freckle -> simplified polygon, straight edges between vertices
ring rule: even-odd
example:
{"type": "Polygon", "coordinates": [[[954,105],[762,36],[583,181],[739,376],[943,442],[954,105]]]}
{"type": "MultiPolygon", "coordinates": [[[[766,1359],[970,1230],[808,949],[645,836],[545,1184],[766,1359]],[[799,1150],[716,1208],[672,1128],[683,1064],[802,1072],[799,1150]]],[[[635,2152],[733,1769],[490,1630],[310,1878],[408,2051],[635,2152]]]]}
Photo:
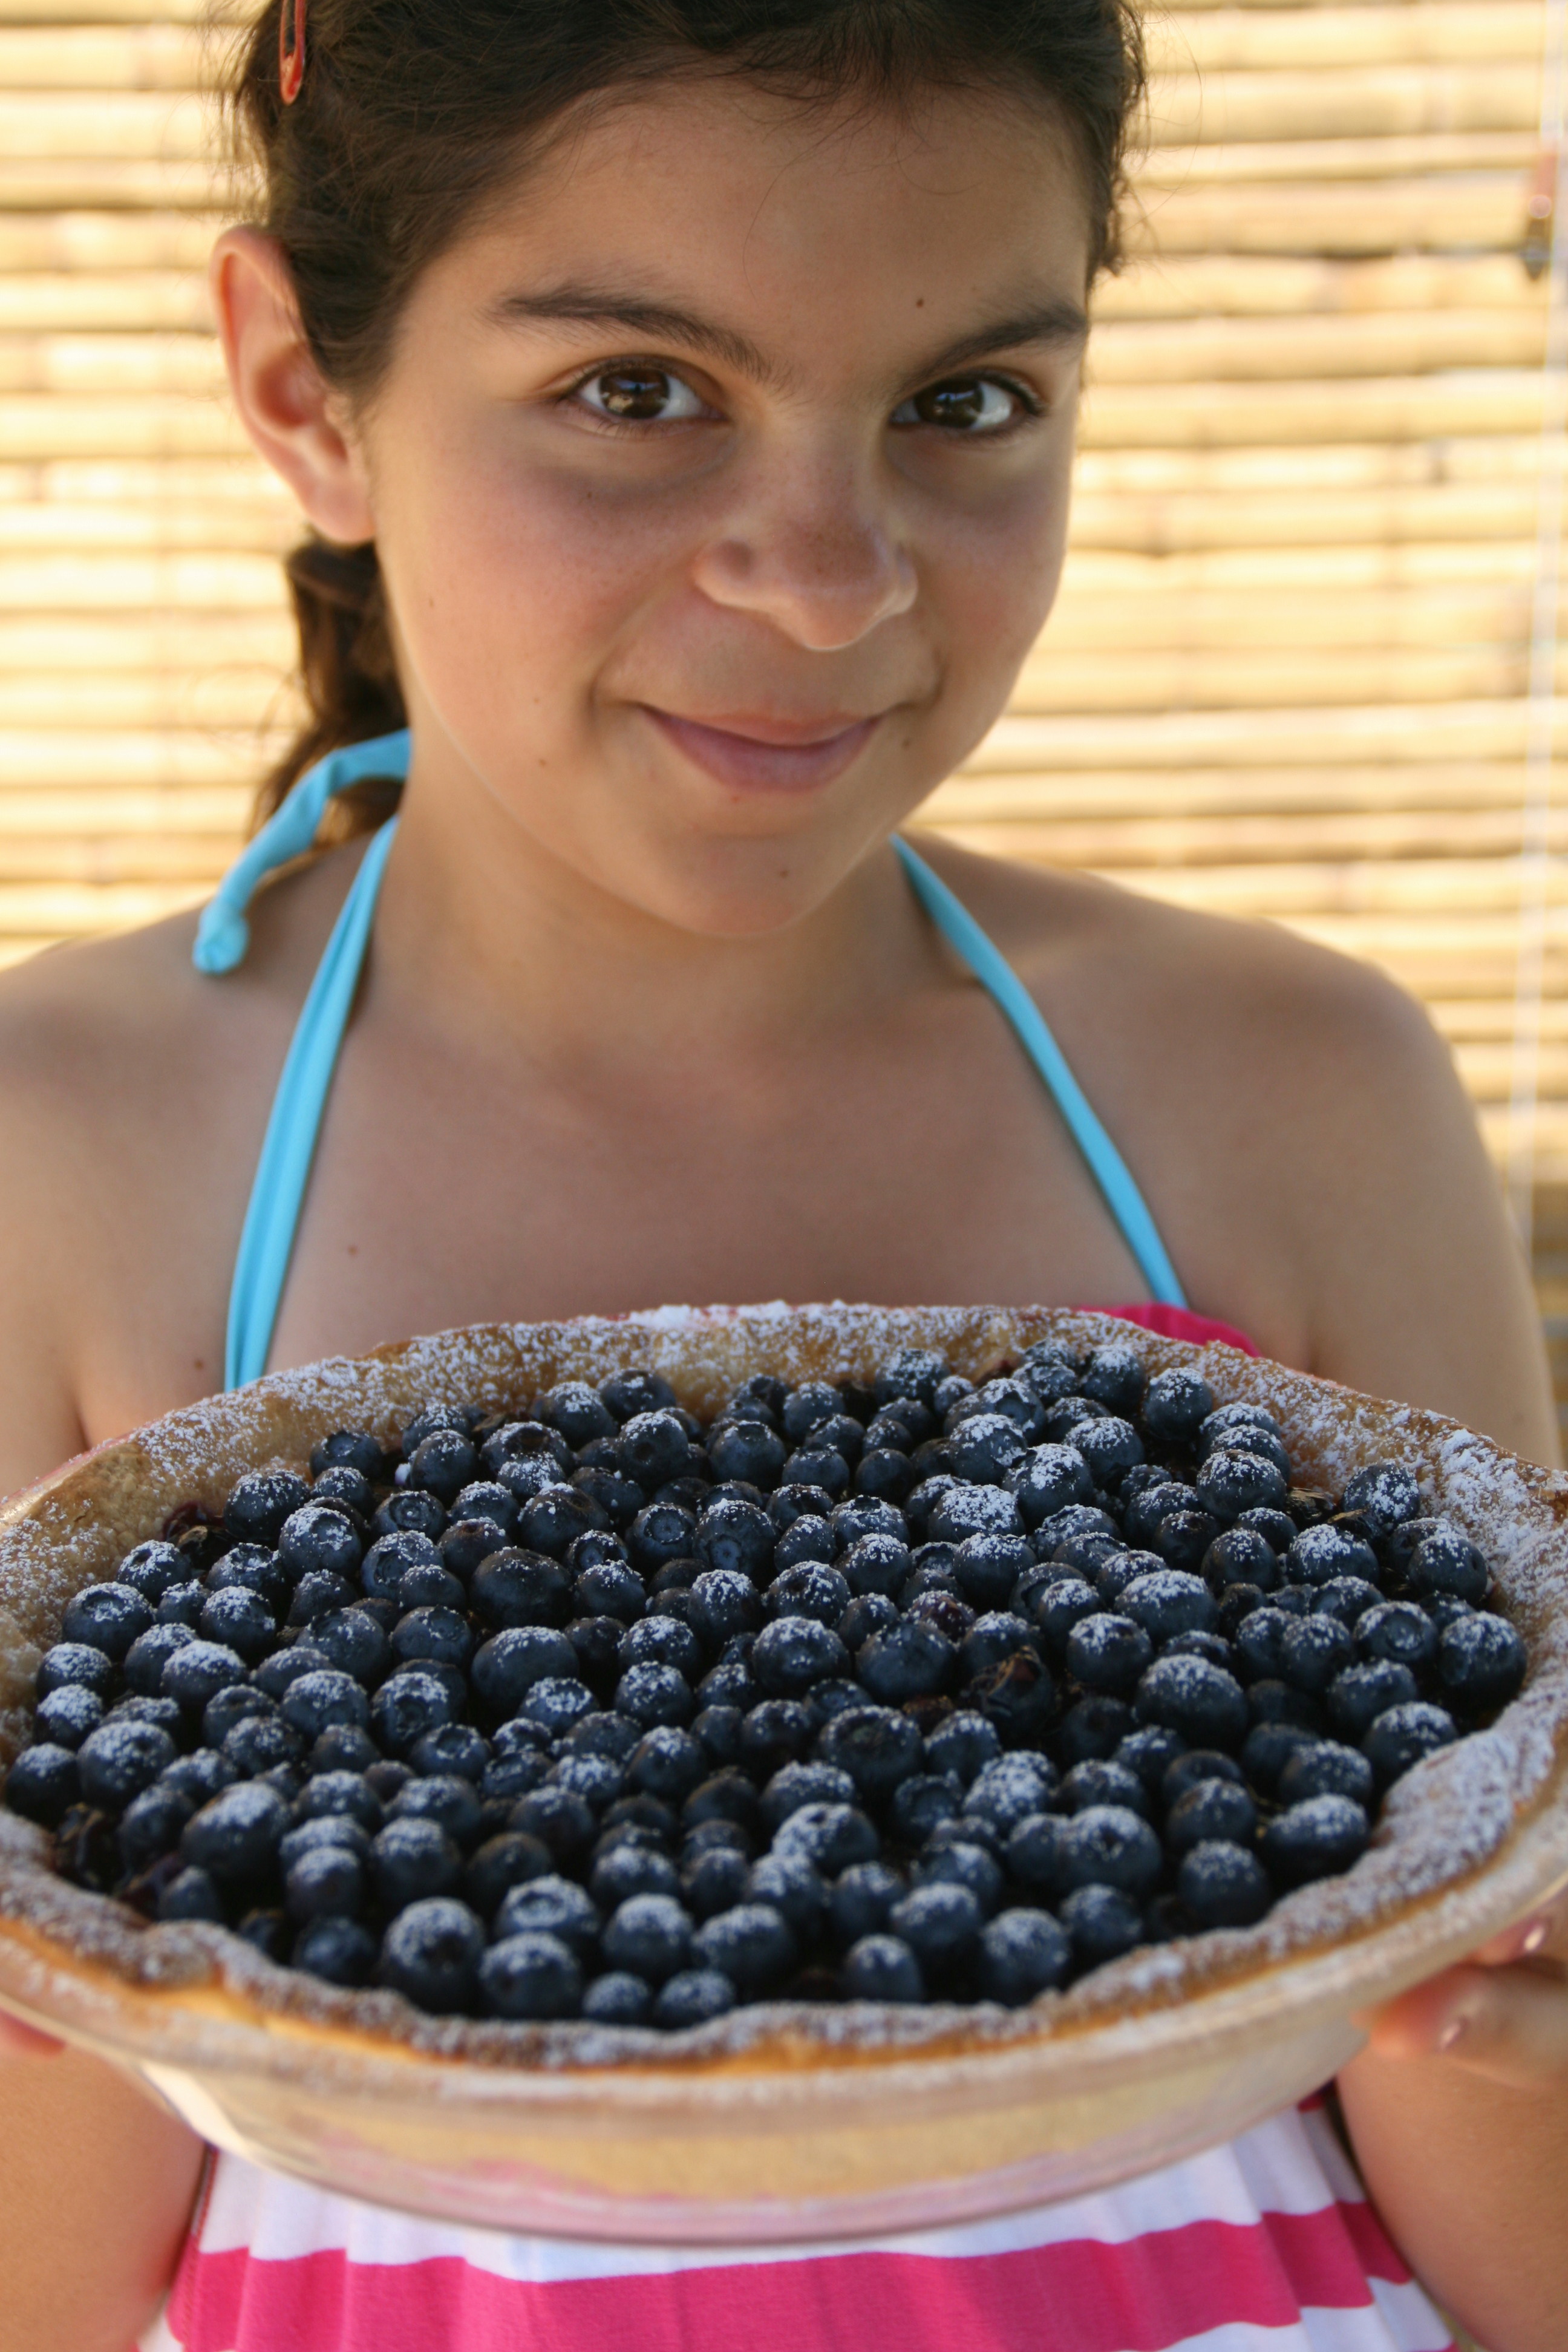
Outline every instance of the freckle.
{"type": "Polygon", "coordinates": [[[203,1371],[205,1368],[205,1360],[197,1359],[193,1360],[194,1369],[198,1371],[203,1371]]]}
{"type": "Polygon", "coordinates": [[[347,1244],[347,1254],[351,1255],[357,1255],[359,1252],[358,1244],[347,1244]]]}

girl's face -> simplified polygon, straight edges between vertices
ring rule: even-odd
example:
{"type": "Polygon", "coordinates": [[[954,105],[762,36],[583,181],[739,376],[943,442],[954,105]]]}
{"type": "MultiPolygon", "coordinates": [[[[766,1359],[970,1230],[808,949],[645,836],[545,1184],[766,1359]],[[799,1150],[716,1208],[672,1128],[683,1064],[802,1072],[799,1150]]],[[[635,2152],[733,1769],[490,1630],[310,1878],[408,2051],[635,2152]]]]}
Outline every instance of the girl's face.
{"type": "Polygon", "coordinates": [[[1088,232],[1077,166],[1047,115],[998,100],[935,96],[908,122],[875,111],[825,120],[734,83],[673,84],[589,116],[486,222],[423,275],[404,317],[387,379],[351,435],[378,543],[418,753],[411,809],[479,782],[541,851],[615,898],[699,934],[756,935],[810,910],[973,749],[998,714],[1054,598],[1061,563],[1083,337],[1088,232]]]}

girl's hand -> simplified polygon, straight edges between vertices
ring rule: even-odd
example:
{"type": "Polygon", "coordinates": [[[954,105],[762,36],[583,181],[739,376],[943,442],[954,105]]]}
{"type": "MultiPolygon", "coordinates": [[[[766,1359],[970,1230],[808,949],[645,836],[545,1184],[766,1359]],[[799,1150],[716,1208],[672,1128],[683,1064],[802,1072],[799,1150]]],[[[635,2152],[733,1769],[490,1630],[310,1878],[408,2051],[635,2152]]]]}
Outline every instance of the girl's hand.
{"type": "Polygon", "coordinates": [[[1513,2088],[1543,2094],[1568,2085],[1568,1890],[1482,1947],[1467,1960],[1362,2017],[1373,2053],[1381,2058],[1443,2060],[1513,2088]]]}
{"type": "Polygon", "coordinates": [[[66,2046],[61,2041],[45,2034],[0,2011],[0,2059],[19,2056],[58,2055],[66,2046]]]}

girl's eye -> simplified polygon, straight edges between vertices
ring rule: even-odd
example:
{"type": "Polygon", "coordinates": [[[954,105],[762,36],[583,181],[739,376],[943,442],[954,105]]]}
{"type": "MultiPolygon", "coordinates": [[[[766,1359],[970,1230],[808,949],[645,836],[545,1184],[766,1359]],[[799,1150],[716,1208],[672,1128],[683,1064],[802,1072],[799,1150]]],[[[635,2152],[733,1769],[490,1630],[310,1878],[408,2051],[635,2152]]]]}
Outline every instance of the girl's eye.
{"type": "Polygon", "coordinates": [[[678,376],[656,366],[630,363],[599,372],[578,385],[574,395],[601,416],[616,422],[637,424],[683,421],[705,415],[705,406],[696,393],[678,376]]]}
{"type": "Polygon", "coordinates": [[[1026,409],[1022,394],[1013,387],[996,379],[971,377],[946,381],[929,386],[894,410],[891,420],[895,425],[932,425],[972,437],[995,433],[1016,423],[1026,409]]]}

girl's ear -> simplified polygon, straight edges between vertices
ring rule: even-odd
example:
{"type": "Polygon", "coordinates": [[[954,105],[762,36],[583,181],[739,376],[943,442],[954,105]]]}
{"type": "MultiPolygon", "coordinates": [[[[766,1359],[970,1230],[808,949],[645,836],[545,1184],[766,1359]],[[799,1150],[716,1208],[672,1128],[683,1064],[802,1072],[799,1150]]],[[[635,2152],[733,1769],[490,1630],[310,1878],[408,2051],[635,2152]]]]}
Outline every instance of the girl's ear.
{"type": "Polygon", "coordinates": [[[258,452],[290,488],[309,521],[326,540],[354,546],[374,539],[375,529],[361,454],[341,428],[342,404],[322,377],[305,340],[288,264],[275,241],[251,227],[236,227],[220,236],[209,264],[209,284],[231,389],[241,421],[258,452]]]}

